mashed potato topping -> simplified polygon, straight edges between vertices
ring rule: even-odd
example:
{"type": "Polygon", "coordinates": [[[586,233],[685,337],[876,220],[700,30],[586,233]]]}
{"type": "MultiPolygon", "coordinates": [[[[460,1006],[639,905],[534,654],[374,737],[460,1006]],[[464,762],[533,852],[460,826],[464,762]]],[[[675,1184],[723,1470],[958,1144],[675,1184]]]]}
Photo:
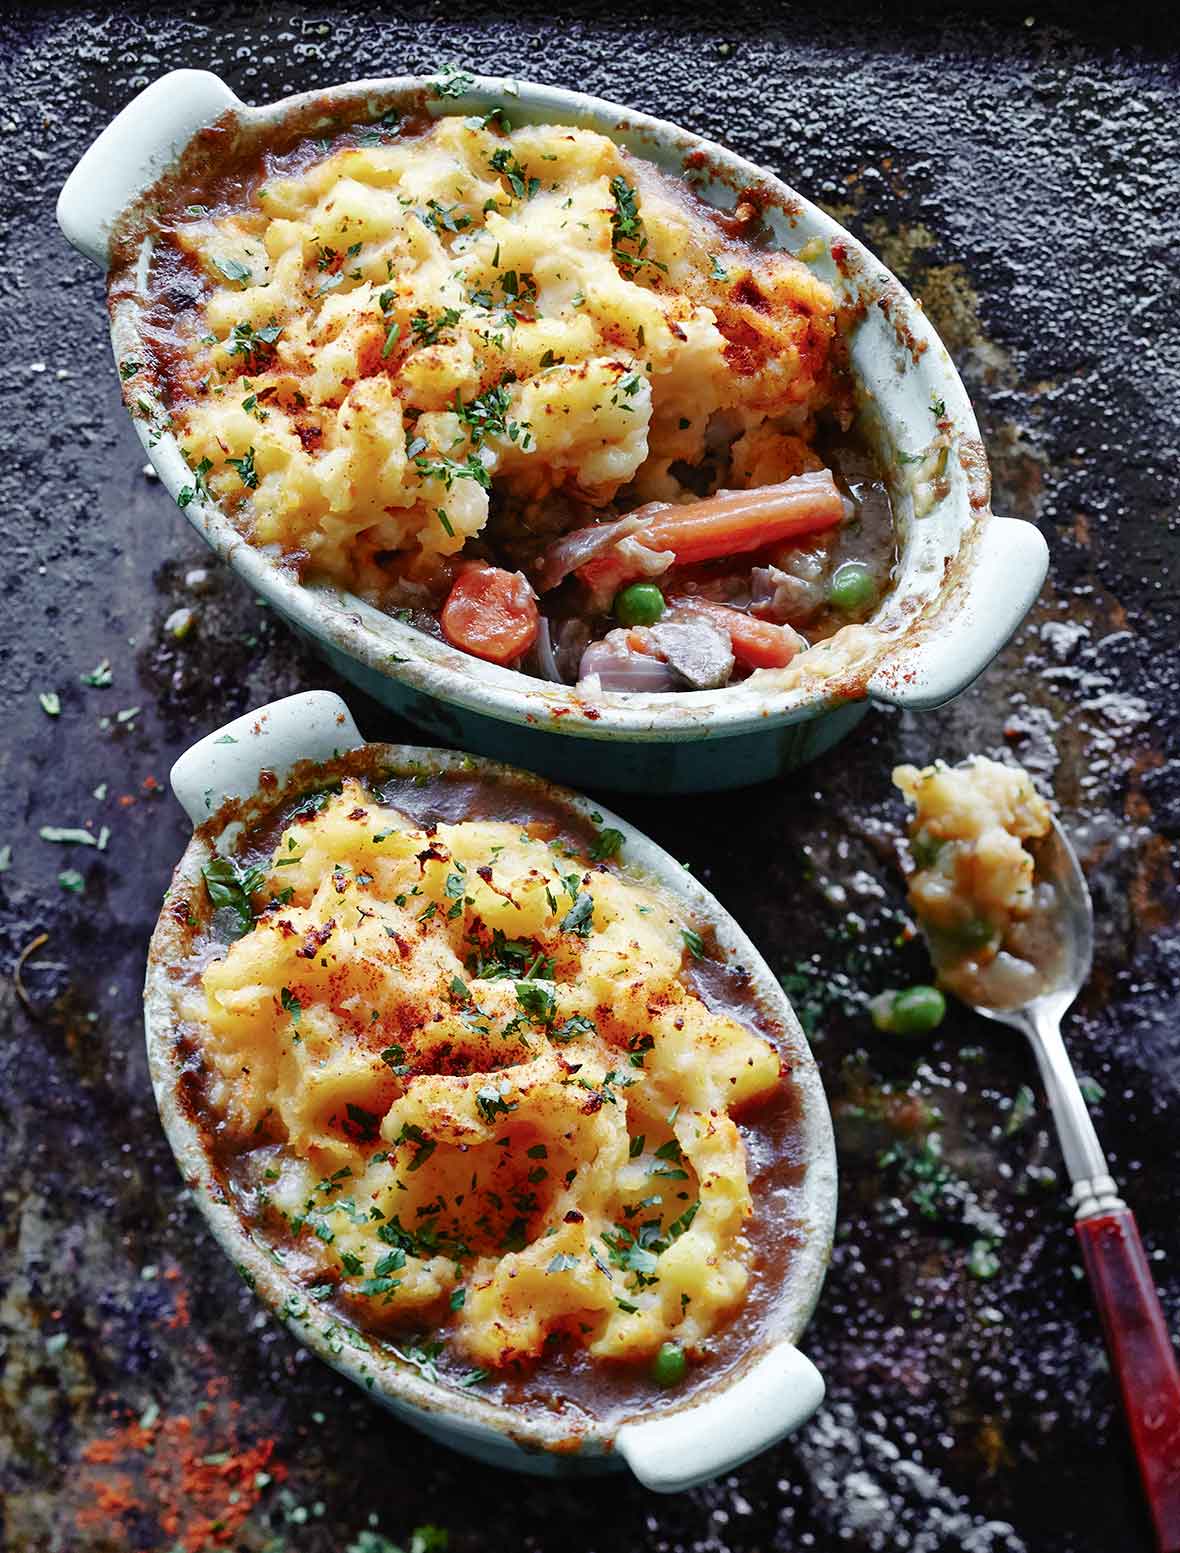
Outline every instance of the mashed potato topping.
{"type": "Polygon", "coordinates": [[[743,1226],[752,1211],[745,1151],[731,1112],[776,1090],[780,1060],[769,1043],[702,1001],[683,973],[700,942],[669,901],[605,863],[572,853],[541,826],[478,819],[423,828],[351,778],[314,813],[297,814],[249,882],[255,921],[192,985],[183,1016],[196,1033],[208,1073],[207,1104],[246,1168],[263,1234],[287,1250],[314,1299],[334,1298],[357,1324],[378,1334],[443,1326],[452,1348],[483,1371],[539,1357],[548,1340],[569,1342],[599,1360],[641,1359],[672,1339],[692,1352],[741,1305],[750,1271],[743,1226]]]}
{"type": "Polygon", "coordinates": [[[395,552],[403,601],[446,580],[445,562],[485,529],[493,492],[510,499],[526,522],[558,522],[561,514],[545,499],[563,493],[581,506],[601,507],[631,483],[637,501],[674,500],[683,492],[671,466],[700,463],[715,413],[728,412],[738,478],[763,485],[820,465],[801,437],[829,396],[836,305],[831,289],[791,256],[739,246],[694,211],[684,190],[591,130],[544,126],[504,130],[496,114],[486,120],[444,117],[424,134],[377,145],[348,146],[285,175],[273,174],[232,213],[199,214],[178,224],[173,239],[198,265],[210,287],[199,332],[190,340],[185,402],[174,409],[182,444],[208,490],[235,512],[252,541],[298,555],[323,574],[384,597],[391,582],[386,556],[395,552]]]}
{"type": "Polygon", "coordinates": [[[1025,843],[1047,835],[1051,821],[1049,808],[1024,770],[978,756],[961,766],[897,767],[892,780],[917,808],[909,829],[915,869],[909,880],[909,898],[930,941],[940,983],[969,1002],[995,1007],[1013,1006],[1036,995],[1053,973],[1058,951],[1047,928],[1052,902],[1052,887],[1035,881],[1034,858],[1025,843]]]}

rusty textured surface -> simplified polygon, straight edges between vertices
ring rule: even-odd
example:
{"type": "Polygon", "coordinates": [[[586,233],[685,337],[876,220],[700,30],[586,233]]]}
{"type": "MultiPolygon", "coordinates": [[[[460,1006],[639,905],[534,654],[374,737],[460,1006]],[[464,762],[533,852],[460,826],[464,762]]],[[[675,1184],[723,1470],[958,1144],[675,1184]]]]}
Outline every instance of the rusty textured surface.
{"type": "MultiPolygon", "coordinates": [[[[1177,259],[1170,233],[1180,193],[1174,135],[1180,93],[1175,24],[1142,25],[1119,47],[1078,10],[894,23],[849,7],[834,21],[742,3],[700,6],[676,28],[650,11],[520,5],[492,17],[458,0],[444,10],[416,2],[377,22],[364,6],[190,6],[106,21],[98,10],[27,6],[3,22],[5,198],[0,505],[4,523],[1,840],[13,853],[0,879],[3,1421],[0,1425],[6,1544],[18,1553],[214,1545],[308,1553],[345,1548],[370,1526],[402,1545],[418,1523],[444,1525],[454,1550],[909,1549],[924,1553],[1131,1553],[1150,1544],[1064,1202],[1060,1165],[1030,1060],[1014,1037],[954,1010],[936,1039],[913,1047],[875,1036],[862,1008],[867,994],[925,970],[918,949],[897,947],[901,889],[890,838],[901,814],[886,777],[893,761],[1012,748],[1051,785],[1085,854],[1098,909],[1098,969],[1068,1032],[1079,1066],[1103,1087],[1098,1124],[1143,1231],[1171,1320],[1180,1319],[1180,1247],[1174,1145],[1180,1109],[1176,842],[1180,824],[1177,634],[1177,259]],[[835,754],[788,783],[734,798],[623,801],[619,807],[692,865],[738,915],[776,968],[798,973],[837,1120],[844,1172],[837,1254],[808,1346],[829,1380],[829,1403],[799,1438],[707,1490],[661,1502],[624,1480],[590,1491],[506,1479],[462,1463],[376,1412],[261,1317],[187,1204],[155,1118],[142,1048],[137,991],[155,906],[185,838],[178,809],[158,789],[176,752],[227,715],[330,676],[206,557],[158,488],[146,479],[109,364],[98,277],[57,238],[50,198],[81,149],[132,91],[172,65],[210,64],[250,100],[369,73],[432,68],[443,59],[590,88],[727,140],[848,220],[922,298],[963,370],[992,453],[998,507],[1040,521],[1053,547],[1053,575],[1030,622],[983,682],[942,714],[870,719],[835,754]],[[109,825],[106,851],[41,841],[40,825],[109,825]],[[967,1253],[980,1237],[998,1242],[996,1275],[973,1277],[967,1253]],[[920,1175],[931,1130],[944,1140],[933,1192],[920,1175]],[[163,629],[178,606],[197,616],[182,642],[163,629]],[[78,679],[106,657],[114,684],[90,689],[78,679]],[[85,876],[82,895],[57,883],[69,867],[85,876]],[[61,695],[55,719],[37,701],[49,689],[61,695]]],[[[392,719],[351,695],[361,726],[374,737],[406,737],[392,719]]]]}

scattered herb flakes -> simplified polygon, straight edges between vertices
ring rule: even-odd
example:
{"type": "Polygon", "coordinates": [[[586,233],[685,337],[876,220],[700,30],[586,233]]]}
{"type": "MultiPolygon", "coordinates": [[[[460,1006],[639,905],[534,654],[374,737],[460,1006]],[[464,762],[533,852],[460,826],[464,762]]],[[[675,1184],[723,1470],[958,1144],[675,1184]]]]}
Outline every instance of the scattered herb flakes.
{"type": "Polygon", "coordinates": [[[50,843],[63,844],[77,844],[92,847],[99,847],[99,840],[95,835],[83,828],[47,826],[40,827],[39,832],[40,839],[50,843]]]}
{"type": "Polygon", "coordinates": [[[109,688],[114,681],[110,661],[104,658],[96,667],[87,673],[80,675],[80,683],[92,688],[109,688]]]}
{"type": "Polygon", "coordinates": [[[1004,1128],[1005,1136],[1012,1136],[1023,1128],[1035,1112],[1036,1107],[1034,1094],[1030,1087],[1022,1084],[1016,1094],[1004,1128]]]}
{"type": "Polygon", "coordinates": [[[39,692],[38,699],[41,707],[48,716],[56,718],[60,716],[61,710],[60,699],[56,691],[39,692]]]}
{"type": "Polygon", "coordinates": [[[967,1261],[967,1270],[975,1278],[986,1281],[996,1276],[1000,1269],[1000,1262],[992,1242],[985,1239],[978,1239],[972,1244],[967,1261]]]}
{"type": "Polygon", "coordinates": [[[290,1015],[292,1023],[297,1025],[300,1021],[302,1010],[302,1005],[300,999],[292,993],[288,987],[284,986],[280,993],[281,1008],[290,1015]]]}
{"type": "Polygon", "coordinates": [[[552,1259],[546,1269],[547,1274],[559,1273],[572,1270],[578,1266],[579,1257],[566,1253],[558,1253],[552,1259]]]}
{"type": "Polygon", "coordinates": [[[0,873],[6,872],[11,868],[12,862],[12,848],[10,844],[0,845],[0,873]]]}
{"type": "Polygon", "coordinates": [[[704,954],[704,944],[702,938],[695,930],[688,928],[682,928],[681,933],[684,944],[694,958],[702,958],[704,954]]]}
{"type": "Polygon", "coordinates": [[[85,881],[81,873],[74,869],[66,869],[58,873],[58,881],[60,886],[71,893],[80,894],[85,892],[85,881]]]}
{"type": "Polygon", "coordinates": [[[1079,1075],[1078,1080],[1079,1087],[1084,1098],[1088,1104],[1097,1105],[1104,1099],[1106,1091],[1098,1081],[1087,1075],[1079,1075]]]}

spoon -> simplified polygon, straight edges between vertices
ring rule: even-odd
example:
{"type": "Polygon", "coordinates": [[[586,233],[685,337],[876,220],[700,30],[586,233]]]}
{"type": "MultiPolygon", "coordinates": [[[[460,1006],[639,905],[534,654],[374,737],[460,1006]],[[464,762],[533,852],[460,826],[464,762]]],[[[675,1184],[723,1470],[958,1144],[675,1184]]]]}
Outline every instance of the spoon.
{"type": "Polygon", "coordinates": [[[1059,974],[1056,983],[1020,1007],[1000,1008],[972,1004],[980,1014],[1021,1030],[1031,1042],[1051,1108],[1072,1187],[1076,1229],[1089,1279],[1101,1318],[1111,1363],[1116,1374],[1161,1553],[1180,1553],[1180,1370],[1133,1213],[1118,1195],[1062,1038],[1060,1023],[1090,974],[1093,951],[1093,913],[1091,899],[1076,854],[1055,818],[1051,830],[1035,847],[1036,878],[1054,886],[1060,945],[1059,974]]]}

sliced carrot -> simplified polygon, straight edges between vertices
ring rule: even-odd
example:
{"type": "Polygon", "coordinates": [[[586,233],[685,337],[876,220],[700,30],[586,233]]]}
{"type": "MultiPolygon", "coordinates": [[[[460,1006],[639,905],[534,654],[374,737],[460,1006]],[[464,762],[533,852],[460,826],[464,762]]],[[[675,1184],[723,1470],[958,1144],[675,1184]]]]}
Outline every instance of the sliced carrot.
{"type": "Polygon", "coordinates": [[[791,662],[803,644],[792,628],[756,618],[729,606],[695,598],[673,598],[668,601],[672,608],[705,616],[729,632],[735,658],[744,665],[755,669],[785,667],[791,662]]]}
{"type": "MultiPolygon", "coordinates": [[[[651,552],[672,551],[680,566],[752,551],[834,527],[844,518],[844,502],[829,469],[796,476],[781,483],[752,490],[726,491],[690,504],[659,507],[648,521],[634,531],[634,537],[651,552]]],[[[580,567],[579,576],[590,586],[606,585],[620,570],[620,559],[612,550],[580,567]]]]}
{"type": "Polygon", "coordinates": [[[504,665],[515,660],[534,643],[539,629],[539,614],[535,598],[526,579],[520,574],[489,566],[477,566],[463,571],[456,580],[441,613],[440,620],[445,637],[453,645],[481,659],[504,665]]]}
{"type": "Polygon", "coordinates": [[[680,565],[728,556],[836,526],[844,517],[843,501],[829,470],[794,477],[776,485],[748,491],[728,491],[683,507],[674,506],[656,515],[640,534],[645,546],[655,551],[673,550],[680,565]]]}

